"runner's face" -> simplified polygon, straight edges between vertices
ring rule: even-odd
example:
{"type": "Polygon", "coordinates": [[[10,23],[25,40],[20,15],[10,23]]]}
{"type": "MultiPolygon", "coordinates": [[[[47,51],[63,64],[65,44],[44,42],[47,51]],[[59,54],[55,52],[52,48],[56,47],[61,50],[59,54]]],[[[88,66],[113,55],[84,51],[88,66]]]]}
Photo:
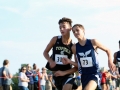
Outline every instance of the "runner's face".
{"type": "Polygon", "coordinates": [[[70,30],[71,30],[71,28],[68,22],[63,22],[62,24],[61,22],[59,26],[60,30],[60,31],[62,35],[66,35],[69,34],[70,30]]]}
{"type": "Polygon", "coordinates": [[[76,27],[73,27],[72,31],[73,31],[74,36],[78,39],[83,37],[84,35],[84,30],[78,26],[74,26],[76,27]]]}

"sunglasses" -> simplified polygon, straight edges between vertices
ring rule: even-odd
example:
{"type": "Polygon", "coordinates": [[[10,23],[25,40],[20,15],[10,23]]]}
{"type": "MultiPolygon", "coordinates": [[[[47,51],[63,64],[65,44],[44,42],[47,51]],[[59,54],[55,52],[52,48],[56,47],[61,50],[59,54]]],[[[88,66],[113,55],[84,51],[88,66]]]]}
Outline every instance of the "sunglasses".
{"type": "Polygon", "coordinates": [[[21,70],[25,70],[27,69],[23,69],[21,70]]]}

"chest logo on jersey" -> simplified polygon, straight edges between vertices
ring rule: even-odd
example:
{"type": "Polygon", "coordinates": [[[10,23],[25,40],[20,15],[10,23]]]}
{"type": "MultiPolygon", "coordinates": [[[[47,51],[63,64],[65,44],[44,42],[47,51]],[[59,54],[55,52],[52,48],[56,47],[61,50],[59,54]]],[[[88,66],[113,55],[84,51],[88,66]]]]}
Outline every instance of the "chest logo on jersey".
{"type": "Polygon", "coordinates": [[[64,51],[61,51],[60,54],[63,55],[64,55],[64,51]]]}
{"type": "Polygon", "coordinates": [[[60,51],[59,50],[63,52],[65,52],[69,54],[72,52],[68,49],[69,48],[58,46],[57,45],[56,50],[60,51]]]}
{"type": "Polygon", "coordinates": [[[91,50],[89,50],[85,52],[85,55],[82,51],[82,53],[77,53],[81,56],[83,57],[80,57],[81,66],[84,67],[92,67],[93,65],[92,61],[92,57],[88,57],[88,56],[91,52],[91,50]]]}

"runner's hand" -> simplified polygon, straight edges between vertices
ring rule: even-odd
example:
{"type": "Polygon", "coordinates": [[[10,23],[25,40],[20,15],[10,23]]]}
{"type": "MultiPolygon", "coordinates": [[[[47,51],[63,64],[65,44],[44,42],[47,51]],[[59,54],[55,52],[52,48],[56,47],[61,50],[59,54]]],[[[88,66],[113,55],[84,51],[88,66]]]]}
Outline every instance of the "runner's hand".
{"type": "Polygon", "coordinates": [[[116,71],[116,65],[112,62],[108,62],[108,65],[111,71],[116,71]]]}
{"type": "Polygon", "coordinates": [[[65,64],[63,65],[70,64],[70,60],[67,58],[63,57],[62,59],[62,63],[65,64]]]}

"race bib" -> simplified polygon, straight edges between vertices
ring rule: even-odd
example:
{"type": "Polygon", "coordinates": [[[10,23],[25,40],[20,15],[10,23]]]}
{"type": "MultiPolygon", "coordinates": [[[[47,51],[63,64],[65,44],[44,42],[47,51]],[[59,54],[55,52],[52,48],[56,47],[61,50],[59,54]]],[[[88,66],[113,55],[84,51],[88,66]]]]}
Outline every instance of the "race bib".
{"type": "Polygon", "coordinates": [[[55,54],[55,60],[56,64],[58,64],[63,65],[62,60],[63,57],[68,58],[67,55],[63,55],[55,54]]]}
{"type": "Polygon", "coordinates": [[[90,57],[82,57],[84,58],[80,58],[80,60],[82,67],[92,67],[93,66],[92,62],[92,58],[90,57]]]}

